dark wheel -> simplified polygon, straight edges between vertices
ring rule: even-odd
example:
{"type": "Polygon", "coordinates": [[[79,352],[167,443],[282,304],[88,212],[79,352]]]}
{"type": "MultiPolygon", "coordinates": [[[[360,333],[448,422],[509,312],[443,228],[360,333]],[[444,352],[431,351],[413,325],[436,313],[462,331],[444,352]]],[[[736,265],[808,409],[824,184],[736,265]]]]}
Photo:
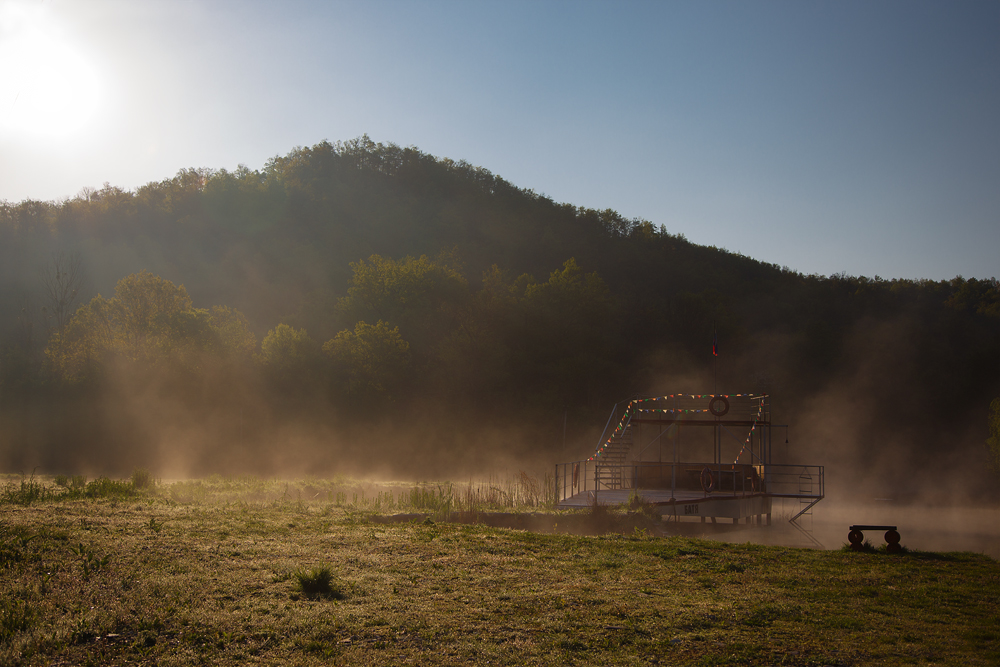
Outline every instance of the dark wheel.
{"type": "Polygon", "coordinates": [[[884,534],[884,538],[887,544],[892,545],[898,545],[900,541],[900,534],[895,530],[889,530],[884,534]]]}
{"type": "Polygon", "coordinates": [[[859,546],[863,543],[864,537],[862,531],[854,529],[856,530],[851,530],[848,536],[848,540],[852,545],[859,545],[859,546]]]}
{"type": "Polygon", "coordinates": [[[899,543],[887,543],[886,548],[886,553],[897,553],[901,552],[902,548],[899,543]]]}
{"type": "Polygon", "coordinates": [[[723,396],[714,396],[709,404],[709,410],[714,416],[719,417],[723,416],[728,413],[730,406],[728,399],[723,396]]]}

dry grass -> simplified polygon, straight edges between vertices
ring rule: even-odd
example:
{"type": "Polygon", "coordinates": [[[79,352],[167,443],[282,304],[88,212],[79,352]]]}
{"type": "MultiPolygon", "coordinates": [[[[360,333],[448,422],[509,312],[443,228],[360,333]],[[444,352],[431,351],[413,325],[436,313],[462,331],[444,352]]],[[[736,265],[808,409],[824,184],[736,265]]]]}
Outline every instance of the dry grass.
{"type": "Polygon", "coordinates": [[[87,664],[501,664],[884,665],[911,664],[993,665],[1000,662],[1000,564],[982,555],[913,553],[897,556],[727,544],[677,538],[651,538],[641,531],[598,537],[538,533],[429,521],[373,525],[359,508],[328,503],[322,493],[310,504],[291,492],[276,500],[179,503],[162,486],[143,495],[0,504],[0,665],[87,664]],[[326,578],[333,595],[305,591],[326,578]]]}

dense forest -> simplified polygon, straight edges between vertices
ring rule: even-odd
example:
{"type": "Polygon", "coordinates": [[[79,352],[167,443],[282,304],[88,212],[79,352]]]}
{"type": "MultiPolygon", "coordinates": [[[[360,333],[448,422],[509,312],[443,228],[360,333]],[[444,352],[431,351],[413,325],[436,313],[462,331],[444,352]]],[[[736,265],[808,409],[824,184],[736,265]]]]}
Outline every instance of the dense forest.
{"type": "Polygon", "coordinates": [[[142,465],[161,475],[224,473],[362,473],[436,477],[490,473],[496,466],[535,467],[590,454],[613,403],[632,396],[682,392],[768,392],[776,422],[789,424],[789,444],[776,457],[828,465],[829,486],[904,494],[921,490],[975,497],[996,493],[987,438],[991,401],[1000,395],[1000,285],[996,279],[933,281],[805,275],[715,247],[699,246],[648,221],[561,203],[513,185],[482,168],[363,138],[297,149],[257,170],[183,170],[173,178],[126,191],[108,184],[63,201],[0,202],[0,465],[10,471],[116,473],[142,465]],[[711,355],[716,330],[721,354],[711,355]]]}

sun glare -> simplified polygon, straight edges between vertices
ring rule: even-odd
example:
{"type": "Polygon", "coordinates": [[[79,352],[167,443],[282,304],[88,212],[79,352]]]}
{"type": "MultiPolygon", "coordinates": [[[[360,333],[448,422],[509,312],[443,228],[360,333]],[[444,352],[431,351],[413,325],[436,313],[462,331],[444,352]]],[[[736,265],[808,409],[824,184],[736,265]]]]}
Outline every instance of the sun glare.
{"type": "Polygon", "coordinates": [[[6,5],[0,16],[0,83],[0,130],[6,138],[34,141],[46,139],[62,139],[84,130],[87,124],[96,116],[100,102],[99,83],[95,68],[67,38],[46,22],[44,14],[13,5],[6,5]]]}

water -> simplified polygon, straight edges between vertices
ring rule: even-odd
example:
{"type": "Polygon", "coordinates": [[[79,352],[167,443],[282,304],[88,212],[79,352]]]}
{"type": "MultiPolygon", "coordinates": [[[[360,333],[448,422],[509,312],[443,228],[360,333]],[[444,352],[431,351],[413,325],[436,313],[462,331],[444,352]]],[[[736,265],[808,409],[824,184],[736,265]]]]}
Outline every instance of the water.
{"type": "MultiPolygon", "coordinates": [[[[836,550],[848,543],[849,526],[856,524],[895,525],[901,536],[901,544],[910,549],[941,552],[962,551],[981,553],[1000,560],[1000,508],[982,508],[900,505],[880,498],[864,504],[852,505],[823,501],[813,508],[813,514],[801,517],[797,522],[801,530],[788,523],[788,519],[798,508],[796,502],[775,500],[771,526],[687,523],[664,525],[666,532],[736,543],[749,542],[784,546],[836,550]]],[[[883,531],[867,531],[864,537],[876,547],[884,544],[883,531]]]]}

